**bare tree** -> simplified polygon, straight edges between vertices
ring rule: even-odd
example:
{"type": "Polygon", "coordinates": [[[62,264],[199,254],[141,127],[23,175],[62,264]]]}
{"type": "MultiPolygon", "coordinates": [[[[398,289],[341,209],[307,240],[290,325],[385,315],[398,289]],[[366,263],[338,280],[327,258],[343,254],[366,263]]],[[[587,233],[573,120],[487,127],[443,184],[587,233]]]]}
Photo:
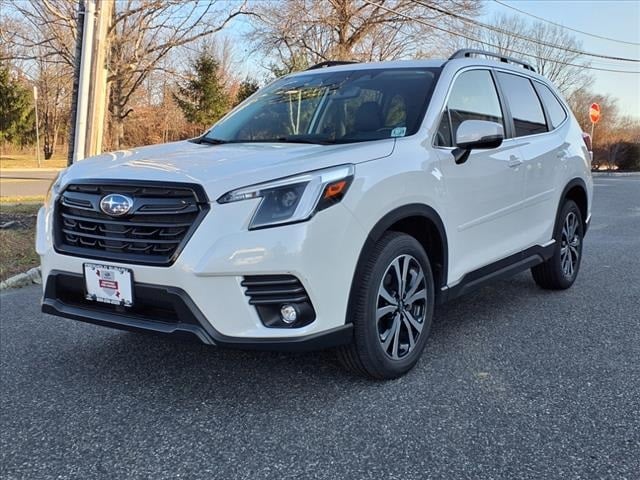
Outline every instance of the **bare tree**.
{"type": "MultiPolygon", "coordinates": [[[[132,111],[131,105],[133,97],[151,73],[162,66],[162,61],[175,48],[189,44],[221,30],[235,17],[246,14],[246,1],[223,2],[214,0],[123,0],[117,2],[108,36],[110,48],[108,57],[109,106],[112,146],[120,149],[124,136],[124,121],[132,111]]],[[[77,60],[75,52],[77,17],[77,0],[27,0],[19,2],[0,0],[3,12],[8,12],[7,17],[23,18],[24,31],[10,32],[6,29],[0,30],[0,41],[11,43],[12,59],[32,60],[45,57],[54,62],[63,62],[73,66],[77,60]]]]}
{"type": "MultiPolygon", "coordinates": [[[[377,0],[369,2],[364,0],[286,0],[282,1],[265,1],[257,4],[256,16],[252,17],[254,30],[251,36],[258,48],[267,55],[277,59],[277,67],[285,72],[303,68],[313,63],[330,60],[351,60],[372,61],[421,56],[429,56],[437,46],[438,32],[424,23],[447,25],[457,21],[451,17],[432,10],[411,0],[377,0]]],[[[433,3],[441,8],[460,13],[472,14],[480,9],[480,3],[476,0],[441,0],[423,3],[433,3]]]]}
{"type": "MultiPolygon", "coordinates": [[[[65,133],[65,121],[68,117],[68,106],[72,80],[72,70],[68,63],[57,54],[53,55],[50,46],[51,42],[61,41],[64,32],[56,32],[57,40],[52,40],[54,33],[50,32],[46,26],[36,32],[36,24],[26,21],[21,22],[16,18],[3,15],[0,19],[0,58],[4,61],[10,62],[14,70],[20,73],[30,85],[37,87],[38,91],[39,124],[41,133],[43,151],[45,159],[50,159],[55,151],[58,141],[58,137],[65,133]],[[36,42],[37,33],[43,36],[36,42]]],[[[0,7],[4,8],[7,4],[3,2],[0,7]]]]}
{"type": "Polygon", "coordinates": [[[120,148],[124,135],[124,119],[133,111],[129,106],[131,98],[148,76],[174,48],[192,43],[207,36],[220,31],[234,18],[246,13],[246,2],[219,3],[214,0],[204,2],[192,0],[128,0],[124,2],[118,2],[114,20],[109,33],[111,44],[109,67],[110,96],[109,109],[111,115],[112,137],[115,143],[113,147],[120,148]]]}
{"type": "Polygon", "coordinates": [[[578,122],[583,130],[587,132],[591,132],[591,123],[589,117],[589,107],[594,102],[600,105],[602,117],[600,122],[595,125],[593,141],[594,155],[594,166],[610,169],[614,168],[624,154],[624,148],[626,144],[640,144],[640,121],[636,118],[625,116],[620,113],[617,99],[609,95],[596,93],[588,89],[584,88],[574,91],[568,98],[568,102],[578,122]]]}
{"type": "Polygon", "coordinates": [[[467,38],[459,36],[451,38],[452,43],[455,48],[463,47],[485,49],[502,55],[511,56],[525,60],[535,67],[536,71],[549,78],[565,96],[577,90],[589,87],[593,80],[587,68],[589,64],[578,54],[570,51],[580,50],[582,44],[573,35],[558,26],[541,22],[530,23],[521,17],[501,14],[494,17],[489,24],[492,28],[466,23],[464,33],[467,38]]]}
{"type": "Polygon", "coordinates": [[[43,141],[42,146],[45,159],[50,159],[56,150],[59,136],[66,133],[66,126],[70,117],[69,107],[72,85],[73,71],[67,63],[52,63],[44,56],[36,60],[37,68],[34,83],[39,90],[38,101],[43,141]]]}

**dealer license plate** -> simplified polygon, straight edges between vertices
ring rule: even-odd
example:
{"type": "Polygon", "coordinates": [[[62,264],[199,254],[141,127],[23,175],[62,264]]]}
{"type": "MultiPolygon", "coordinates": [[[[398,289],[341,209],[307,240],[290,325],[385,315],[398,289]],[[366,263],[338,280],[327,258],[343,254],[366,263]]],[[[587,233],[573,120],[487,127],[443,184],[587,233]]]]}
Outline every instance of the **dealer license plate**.
{"type": "Polygon", "coordinates": [[[88,300],[124,306],[133,306],[132,272],[131,270],[119,267],[94,264],[84,264],[84,271],[86,291],[86,297],[88,300]]]}

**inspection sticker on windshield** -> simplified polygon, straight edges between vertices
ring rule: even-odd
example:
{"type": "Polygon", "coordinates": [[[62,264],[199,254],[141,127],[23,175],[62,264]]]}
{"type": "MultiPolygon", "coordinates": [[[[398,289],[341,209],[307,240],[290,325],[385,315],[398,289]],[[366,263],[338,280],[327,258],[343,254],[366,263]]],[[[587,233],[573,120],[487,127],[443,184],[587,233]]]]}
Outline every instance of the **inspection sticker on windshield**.
{"type": "Polygon", "coordinates": [[[132,307],[133,303],[132,275],[131,270],[119,267],[90,264],[84,264],[84,270],[86,290],[86,299],[94,301],[132,307]]]}
{"type": "Polygon", "coordinates": [[[391,132],[391,137],[401,137],[405,136],[406,132],[406,127],[395,127],[391,132]]]}

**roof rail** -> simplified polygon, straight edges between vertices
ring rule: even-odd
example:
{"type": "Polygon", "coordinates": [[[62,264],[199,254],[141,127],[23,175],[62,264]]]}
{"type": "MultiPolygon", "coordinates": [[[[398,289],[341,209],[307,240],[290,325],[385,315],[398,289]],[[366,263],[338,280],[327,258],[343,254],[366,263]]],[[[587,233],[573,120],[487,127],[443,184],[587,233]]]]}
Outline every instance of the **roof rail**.
{"type": "Polygon", "coordinates": [[[334,66],[350,64],[359,63],[355,61],[326,61],[314,65],[306,69],[307,70],[312,70],[331,67],[334,66]]]}
{"type": "Polygon", "coordinates": [[[462,49],[457,51],[449,57],[449,60],[464,58],[469,58],[473,55],[482,55],[499,59],[501,62],[521,65],[524,68],[533,72],[535,72],[534,67],[530,64],[521,60],[520,60],[488,51],[475,49],[462,49]]]}

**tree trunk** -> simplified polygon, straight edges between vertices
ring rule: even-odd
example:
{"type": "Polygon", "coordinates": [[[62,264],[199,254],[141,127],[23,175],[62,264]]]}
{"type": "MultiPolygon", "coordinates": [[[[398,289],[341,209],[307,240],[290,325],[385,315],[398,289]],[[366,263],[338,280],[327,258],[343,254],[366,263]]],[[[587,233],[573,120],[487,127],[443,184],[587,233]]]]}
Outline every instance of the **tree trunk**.
{"type": "Polygon", "coordinates": [[[113,123],[115,132],[115,144],[116,150],[120,150],[123,148],[124,138],[124,118],[122,118],[118,115],[113,119],[113,123]]]}
{"type": "Polygon", "coordinates": [[[110,120],[109,124],[110,130],[111,150],[119,150],[123,148],[124,142],[124,122],[126,115],[123,115],[123,109],[114,97],[111,98],[110,120]]]}

